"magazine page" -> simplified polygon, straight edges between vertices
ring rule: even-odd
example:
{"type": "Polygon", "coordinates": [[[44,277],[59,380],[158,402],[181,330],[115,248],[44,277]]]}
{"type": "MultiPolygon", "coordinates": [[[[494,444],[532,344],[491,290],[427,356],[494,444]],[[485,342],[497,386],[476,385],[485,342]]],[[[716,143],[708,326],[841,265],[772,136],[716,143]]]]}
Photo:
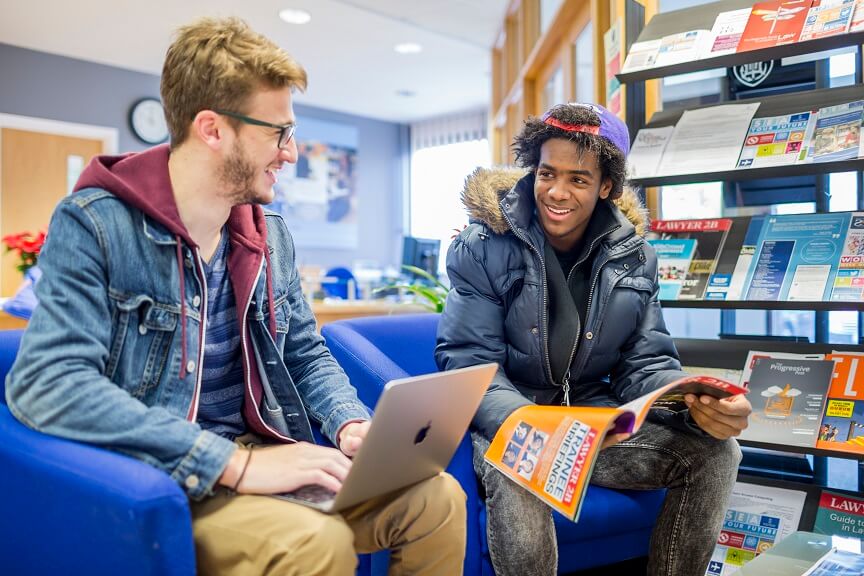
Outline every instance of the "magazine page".
{"type": "Polygon", "coordinates": [[[752,168],[791,165],[806,157],[806,143],[815,121],[817,111],[804,111],[798,113],[753,119],[744,142],[738,162],[738,168],[752,168]]]}
{"type": "Polygon", "coordinates": [[[709,36],[705,57],[712,57],[735,53],[750,16],[751,8],[746,8],[719,13],[715,21],[709,36]]]}
{"type": "Polygon", "coordinates": [[[849,226],[844,241],[838,269],[831,294],[831,301],[839,301],[860,302],[864,301],[864,212],[856,212],[851,215],[849,226]]]}
{"type": "Polygon", "coordinates": [[[811,4],[811,0],[771,0],[764,2],[760,2],[753,5],[750,16],[737,49],[740,52],[794,43],[798,40],[811,4]]]}
{"type": "Polygon", "coordinates": [[[840,353],[836,352],[826,356],[826,360],[834,361],[834,370],[828,394],[828,398],[819,431],[816,447],[822,449],[864,454],[864,353],[840,353]]]}
{"type": "Polygon", "coordinates": [[[677,300],[696,248],[696,239],[670,239],[666,240],[654,239],[649,239],[648,243],[654,247],[658,260],[659,299],[664,300],[677,300]]]}
{"type": "Polygon", "coordinates": [[[735,573],[745,564],[797,530],[806,499],[806,492],[753,484],[737,482],[733,490],[720,534],[705,576],[728,576],[735,573]]]}
{"type": "MultiPolygon", "coordinates": [[[[617,408],[591,407],[525,406],[512,413],[500,427],[485,455],[485,460],[515,482],[528,490],[547,504],[568,518],[577,520],[594,461],[606,434],[622,414],[617,408]]],[[[632,426],[632,415],[628,415],[628,420],[632,426]]]]}
{"type": "Polygon", "coordinates": [[[807,157],[814,162],[827,162],[854,159],[859,155],[860,136],[862,117],[864,110],[864,101],[860,100],[855,102],[820,108],[814,129],[813,142],[807,157]]]}
{"type": "Polygon", "coordinates": [[[850,25],[855,6],[855,0],[814,0],[810,8],[800,35],[800,41],[822,38],[846,33],[850,25]]]}
{"type": "Polygon", "coordinates": [[[674,129],[674,125],[658,128],[643,128],[637,133],[627,159],[628,179],[645,178],[655,176],[667,144],[674,129]]]}
{"type": "Polygon", "coordinates": [[[864,539],[864,500],[859,496],[852,496],[826,490],[821,493],[813,531],[816,533],[837,536],[864,539]]]}
{"type": "Polygon", "coordinates": [[[753,408],[748,425],[739,438],[746,440],[801,447],[815,447],[819,432],[821,419],[834,368],[834,361],[767,358],[757,359],[749,380],[750,400],[753,408]]]}
{"type": "Polygon", "coordinates": [[[622,69],[622,73],[627,73],[648,68],[655,67],[657,56],[660,48],[661,38],[653,40],[633,43],[627,55],[622,69]]]}
{"type": "Polygon", "coordinates": [[[658,169],[658,175],[691,174],[731,170],[735,170],[741,149],[741,145],[746,135],[751,121],[759,106],[759,101],[745,104],[731,104],[684,111],[676,125],[658,169]]]}
{"type": "Polygon", "coordinates": [[[756,256],[752,261],[747,280],[747,300],[790,301],[821,301],[829,299],[838,268],[843,239],[849,226],[850,213],[833,213],[768,216],[763,224],[756,256]]]}

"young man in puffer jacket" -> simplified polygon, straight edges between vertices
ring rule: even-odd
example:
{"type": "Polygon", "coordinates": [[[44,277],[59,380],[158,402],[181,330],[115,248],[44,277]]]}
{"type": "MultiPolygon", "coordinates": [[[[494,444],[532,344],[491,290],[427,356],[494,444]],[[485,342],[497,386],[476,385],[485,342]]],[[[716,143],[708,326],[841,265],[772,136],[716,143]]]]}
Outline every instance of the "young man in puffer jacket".
{"type": "MultiPolygon", "coordinates": [[[[462,197],[473,222],[457,237],[448,251],[447,268],[452,287],[439,328],[435,359],[442,370],[495,361],[501,366],[475,417],[472,429],[476,470],[486,496],[488,545],[495,570],[499,576],[554,575],[557,571],[557,548],[550,508],[484,462],[483,455],[501,424],[516,408],[531,404],[620,405],[684,376],[672,339],[666,329],[658,299],[657,256],[642,236],[646,218],[640,200],[624,185],[629,139],[626,125],[604,107],[589,104],[556,105],[540,118],[530,118],[513,141],[517,164],[528,173],[477,170],[469,179],[462,197]]],[[[685,417],[648,420],[636,435],[608,437],[590,480],[601,486],[626,489],[668,488],[666,499],[653,533],[648,571],[650,575],[691,576],[705,573],[735,479],[740,452],[734,438],[746,427],[751,404],[742,395],[722,400],[687,395],[689,410],[685,417]]]]}

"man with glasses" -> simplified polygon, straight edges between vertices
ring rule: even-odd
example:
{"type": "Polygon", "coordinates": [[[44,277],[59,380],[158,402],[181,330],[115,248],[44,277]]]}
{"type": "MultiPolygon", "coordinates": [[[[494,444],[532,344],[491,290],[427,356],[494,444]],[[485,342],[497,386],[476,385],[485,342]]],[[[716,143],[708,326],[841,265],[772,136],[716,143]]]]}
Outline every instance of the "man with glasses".
{"type": "Polygon", "coordinates": [[[139,153],[94,159],[82,175],[74,192],[56,208],[39,262],[44,274],[36,290],[39,300],[6,387],[9,408],[21,421],[35,429],[125,453],[167,472],[186,492],[190,500],[199,572],[207,574],[353,574],[357,553],[392,548],[390,573],[461,574],[465,543],[465,497],[458,484],[446,474],[360,505],[337,516],[268,496],[315,484],[337,492],[366,434],[370,416],[316,332],[314,318],[301,293],[293,242],[282,218],[261,208],[274,199],[273,185],[283,164],[297,162],[292,90],[306,88],[306,72],[287,53],[237,19],[203,20],[180,29],[165,58],[161,91],[172,143],[139,153]],[[308,419],[315,419],[337,449],[315,445],[308,419]]]}

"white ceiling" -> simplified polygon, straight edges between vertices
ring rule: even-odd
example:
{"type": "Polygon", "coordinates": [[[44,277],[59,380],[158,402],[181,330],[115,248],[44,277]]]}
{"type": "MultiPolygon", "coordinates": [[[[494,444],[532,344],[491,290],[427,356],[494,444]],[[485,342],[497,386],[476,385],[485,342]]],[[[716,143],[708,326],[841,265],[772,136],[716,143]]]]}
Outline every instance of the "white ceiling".
{"type": "Polygon", "coordinates": [[[396,122],[408,122],[455,112],[488,107],[490,96],[491,46],[503,20],[508,0],[74,0],[0,0],[0,42],[158,75],[174,29],[201,16],[238,16],[285,48],[306,68],[310,78],[308,92],[297,96],[298,103],[396,122]],[[277,15],[282,8],[300,8],[312,14],[311,22],[300,26],[283,23],[277,15]],[[424,49],[420,54],[404,55],[394,52],[393,45],[404,42],[420,43],[424,49]],[[399,91],[413,91],[414,97],[398,96],[399,91]]]}

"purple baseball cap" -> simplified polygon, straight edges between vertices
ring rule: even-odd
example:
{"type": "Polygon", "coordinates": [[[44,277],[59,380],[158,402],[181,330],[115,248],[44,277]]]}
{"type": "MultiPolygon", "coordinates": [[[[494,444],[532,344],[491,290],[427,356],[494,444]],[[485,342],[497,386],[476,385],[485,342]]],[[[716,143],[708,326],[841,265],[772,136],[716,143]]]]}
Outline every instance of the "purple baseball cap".
{"type": "Polygon", "coordinates": [[[625,123],[617,116],[601,105],[589,103],[568,103],[553,107],[542,116],[541,120],[546,124],[570,132],[580,132],[602,136],[606,138],[626,156],[629,152],[630,148],[629,132],[625,123]],[[600,121],[600,126],[595,126],[582,124],[576,125],[563,122],[552,115],[555,110],[566,106],[575,106],[588,108],[596,114],[600,121]]]}

